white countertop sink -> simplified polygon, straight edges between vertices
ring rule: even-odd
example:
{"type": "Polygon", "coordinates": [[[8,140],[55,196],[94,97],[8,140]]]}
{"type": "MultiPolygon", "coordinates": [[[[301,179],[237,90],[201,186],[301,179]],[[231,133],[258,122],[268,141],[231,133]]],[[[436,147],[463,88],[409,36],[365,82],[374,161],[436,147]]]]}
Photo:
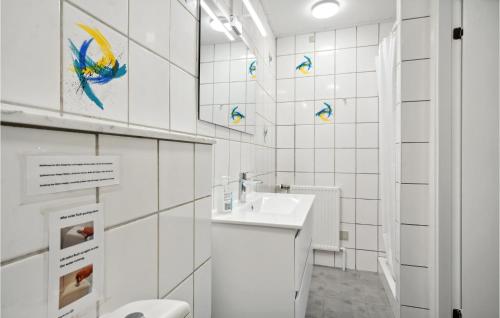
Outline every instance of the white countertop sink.
{"type": "Polygon", "coordinates": [[[216,212],[212,213],[212,222],[217,223],[226,223],[275,227],[297,229],[302,229],[307,216],[314,200],[314,195],[273,193],[265,193],[255,192],[247,195],[247,202],[242,204],[236,201],[232,212],[228,213],[216,212]]]}

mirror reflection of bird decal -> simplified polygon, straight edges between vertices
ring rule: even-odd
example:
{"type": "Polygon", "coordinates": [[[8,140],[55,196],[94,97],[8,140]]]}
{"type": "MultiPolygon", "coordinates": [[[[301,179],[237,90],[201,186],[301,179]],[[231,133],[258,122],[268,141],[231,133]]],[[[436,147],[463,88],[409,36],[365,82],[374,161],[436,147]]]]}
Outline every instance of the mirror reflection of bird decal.
{"type": "Polygon", "coordinates": [[[310,57],[306,56],[304,56],[305,60],[296,67],[296,70],[300,71],[302,74],[307,75],[311,69],[312,67],[312,62],[310,57]]]}
{"type": "Polygon", "coordinates": [[[249,66],[249,73],[252,79],[255,79],[256,77],[256,60],[254,60],[254,62],[253,60],[249,66]]]}
{"type": "Polygon", "coordinates": [[[331,122],[330,117],[334,116],[333,115],[333,111],[332,108],[330,104],[326,102],[323,102],[324,106],[321,110],[316,113],[315,115],[325,122],[331,122]]]}
{"type": "Polygon", "coordinates": [[[237,110],[238,108],[238,106],[235,106],[232,110],[230,115],[232,120],[232,123],[235,124],[239,124],[241,120],[242,119],[246,117],[243,114],[237,110]]]}

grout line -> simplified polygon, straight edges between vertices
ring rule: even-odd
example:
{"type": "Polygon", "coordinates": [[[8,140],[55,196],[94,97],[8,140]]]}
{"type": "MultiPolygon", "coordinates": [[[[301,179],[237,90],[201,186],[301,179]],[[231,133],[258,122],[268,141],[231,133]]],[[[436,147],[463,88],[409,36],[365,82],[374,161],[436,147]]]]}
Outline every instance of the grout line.
{"type": "Polygon", "coordinates": [[[5,266],[24,260],[30,257],[43,254],[48,252],[50,248],[46,247],[35,251],[34,251],[18,256],[8,259],[1,261],[0,266],[5,266]]]}

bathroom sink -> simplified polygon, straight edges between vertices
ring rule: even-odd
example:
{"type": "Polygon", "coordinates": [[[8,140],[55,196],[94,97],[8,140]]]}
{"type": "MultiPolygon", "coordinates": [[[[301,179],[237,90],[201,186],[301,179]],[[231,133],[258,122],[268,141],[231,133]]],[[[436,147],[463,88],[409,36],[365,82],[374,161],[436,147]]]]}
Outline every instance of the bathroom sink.
{"type": "Polygon", "coordinates": [[[235,202],[232,212],[228,213],[214,212],[212,216],[212,222],[217,223],[229,223],[251,225],[257,225],[273,227],[292,228],[301,229],[314,200],[314,195],[297,194],[265,193],[256,192],[247,195],[247,202],[243,203],[235,202]]]}
{"type": "Polygon", "coordinates": [[[251,212],[258,213],[279,214],[284,215],[293,213],[295,209],[298,205],[301,199],[285,195],[275,195],[263,194],[255,199],[248,202],[244,204],[236,205],[234,211],[237,212],[251,212]]]}

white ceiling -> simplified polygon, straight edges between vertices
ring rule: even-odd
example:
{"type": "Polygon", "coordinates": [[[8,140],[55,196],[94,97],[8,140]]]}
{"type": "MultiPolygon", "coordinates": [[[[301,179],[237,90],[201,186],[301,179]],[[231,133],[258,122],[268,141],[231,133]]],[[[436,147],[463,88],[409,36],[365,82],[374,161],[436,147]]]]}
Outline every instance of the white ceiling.
{"type": "Polygon", "coordinates": [[[312,16],[310,8],[315,3],[320,0],[260,0],[264,8],[269,23],[276,37],[287,35],[300,34],[324,30],[341,28],[356,25],[367,24],[384,20],[394,20],[396,12],[396,0],[337,0],[340,4],[340,11],[334,16],[330,18],[322,20],[316,19],[312,16]]]}

